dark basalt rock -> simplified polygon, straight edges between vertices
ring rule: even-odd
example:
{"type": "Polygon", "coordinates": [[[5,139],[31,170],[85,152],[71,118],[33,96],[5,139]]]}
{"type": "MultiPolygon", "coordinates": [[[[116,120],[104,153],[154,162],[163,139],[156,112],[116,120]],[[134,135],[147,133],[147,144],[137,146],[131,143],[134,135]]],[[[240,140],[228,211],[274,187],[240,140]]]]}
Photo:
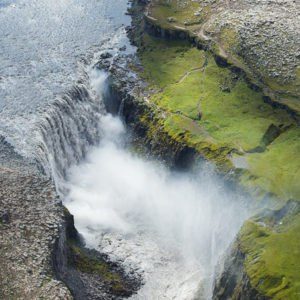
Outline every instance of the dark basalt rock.
{"type": "Polygon", "coordinates": [[[0,222],[3,223],[7,223],[11,220],[10,219],[9,213],[5,213],[1,214],[0,212],[0,222]]]}
{"type": "Polygon", "coordinates": [[[267,300],[268,298],[261,295],[256,290],[252,288],[249,277],[247,276],[244,263],[245,261],[245,256],[242,252],[238,246],[237,246],[232,248],[232,249],[226,260],[223,273],[215,285],[213,296],[213,300],[225,300],[232,299],[247,300],[252,299],[267,300]]]}
{"type": "Polygon", "coordinates": [[[104,53],[100,55],[101,59],[107,59],[112,57],[112,54],[108,52],[104,53]]]}
{"type": "MultiPolygon", "coordinates": [[[[215,286],[213,294],[213,300],[238,299],[244,300],[253,299],[265,300],[271,298],[265,295],[260,294],[255,287],[251,286],[250,279],[247,274],[246,263],[246,259],[247,251],[242,250],[241,240],[238,236],[225,262],[224,269],[217,280],[215,286]]],[[[287,219],[297,215],[300,213],[300,203],[290,198],[279,210],[264,209],[250,219],[254,220],[257,223],[263,224],[272,228],[273,231],[280,232],[282,229],[280,224],[287,219]]]]}
{"type": "Polygon", "coordinates": [[[106,255],[102,254],[95,250],[86,248],[82,239],[74,226],[74,218],[65,207],[64,209],[65,221],[60,231],[60,238],[56,241],[52,258],[52,264],[56,277],[67,285],[75,299],[82,300],[113,300],[130,297],[133,294],[140,288],[142,281],[139,275],[127,274],[120,264],[111,262],[106,255]]]}

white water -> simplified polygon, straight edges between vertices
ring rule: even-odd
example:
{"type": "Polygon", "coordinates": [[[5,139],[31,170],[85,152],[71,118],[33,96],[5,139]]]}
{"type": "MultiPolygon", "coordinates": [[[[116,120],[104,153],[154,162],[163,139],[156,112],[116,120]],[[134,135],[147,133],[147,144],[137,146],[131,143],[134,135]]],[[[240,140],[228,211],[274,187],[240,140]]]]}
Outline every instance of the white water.
{"type": "Polygon", "coordinates": [[[60,101],[61,97],[76,84],[79,79],[85,83],[84,79],[86,66],[90,61],[94,54],[107,39],[112,39],[117,35],[121,47],[127,42],[124,30],[116,31],[123,24],[128,25],[131,19],[124,14],[127,8],[127,0],[0,0],[0,135],[6,136],[6,140],[16,147],[17,151],[26,156],[32,157],[36,156],[36,144],[41,141],[39,129],[40,124],[51,109],[50,104],[60,101]]]}
{"type": "MultiPolygon", "coordinates": [[[[129,270],[133,269],[143,275],[145,285],[133,299],[181,299],[210,299],[212,277],[215,269],[247,215],[245,207],[245,199],[227,191],[225,186],[214,175],[212,168],[207,165],[203,165],[188,173],[171,172],[163,165],[154,161],[148,161],[133,154],[125,147],[128,137],[121,119],[108,115],[101,117],[102,138],[99,146],[90,151],[85,161],[69,170],[66,185],[69,190],[66,200],[66,205],[75,217],[75,224],[86,240],[88,246],[96,248],[109,255],[111,259],[123,263],[129,270]]],[[[102,86],[102,81],[94,75],[94,88],[102,86]]]]}

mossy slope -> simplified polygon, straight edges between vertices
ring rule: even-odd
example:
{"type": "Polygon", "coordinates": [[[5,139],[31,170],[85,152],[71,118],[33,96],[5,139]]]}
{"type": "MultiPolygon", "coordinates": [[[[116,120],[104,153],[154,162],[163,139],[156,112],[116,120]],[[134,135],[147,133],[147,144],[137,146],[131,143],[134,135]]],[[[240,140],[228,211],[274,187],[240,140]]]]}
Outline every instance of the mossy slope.
{"type": "MultiPolygon", "coordinates": [[[[145,33],[143,37],[143,50],[140,55],[140,59],[145,67],[145,71],[141,76],[151,82],[147,99],[160,112],[163,117],[161,121],[172,136],[184,133],[187,143],[199,149],[205,146],[216,149],[225,146],[229,149],[228,153],[235,153],[234,157],[244,160],[245,177],[240,178],[242,184],[248,187],[252,184],[285,200],[292,198],[299,199],[300,195],[298,184],[300,177],[300,157],[297,153],[300,146],[299,138],[300,128],[284,109],[274,109],[268,104],[263,102],[263,92],[252,90],[242,76],[226,68],[222,68],[217,65],[212,55],[189,45],[186,41],[172,41],[151,37],[145,33]],[[270,128],[275,128],[277,135],[273,137],[270,128]],[[202,116],[199,121],[198,108],[201,112],[202,116]],[[207,67],[202,67],[207,59],[207,67]],[[252,180],[248,178],[252,175],[252,180]]],[[[230,161],[230,155],[226,158],[230,161]]]]}
{"type": "Polygon", "coordinates": [[[266,210],[250,220],[245,222],[238,236],[232,252],[230,256],[232,260],[230,265],[226,265],[224,273],[215,290],[215,299],[226,299],[230,296],[237,299],[250,290],[254,299],[300,299],[300,281],[299,283],[300,269],[299,265],[300,257],[299,242],[300,234],[299,211],[300,203],[296,201],[288,201],[285,206],[279,210],[266,210]],[[226,278],[235,272],[235,284],[230,286],[230,282],[226,281],[226,278]],[[243,277],[243,272],[247,275],[243,277]]]}
{"type": "Polygon", "coordinates": [[[56,271],[57,276],[67,284],[75,299],[88,299],[92,298],[111,299],[117,299],[131,296],[140,287],[140,279],[128,276],[121,266],[116,263],[110,261],[106,255],[104,255],[93,249],[86,248],[83,243],[79,234],[74,226],[74,219],[66,207],[64,207],[65,225],[65,238],[63,247],[56,255],[56,260],[55,264],[58,264],[56,271]],[[63,260],[61,260],[61,252],[63,255],[63,260]]]}

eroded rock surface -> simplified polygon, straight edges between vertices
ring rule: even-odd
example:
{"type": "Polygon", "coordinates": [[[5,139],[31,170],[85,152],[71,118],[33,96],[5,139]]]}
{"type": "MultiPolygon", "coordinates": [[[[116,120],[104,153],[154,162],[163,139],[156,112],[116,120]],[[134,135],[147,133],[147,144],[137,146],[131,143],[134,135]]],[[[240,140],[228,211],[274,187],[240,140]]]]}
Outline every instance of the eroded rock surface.
{"type": "Polygon", "coordinates": [[[73,299],[70,293],[63,283],[54,278],[51,265],[51,255],[63,218],[63,209],[52,182],[42,176],[34,164],[28,163],[14,152],[13,148],[2,139],[0,143],[0,299],[73,299]]]}
{"type": "MultiPolygon", "coordinates": [[[[255,74],[267,82],[271,79],[281,85],[291,83],[296,80],[299,72],[300,26],[300,5],[299,1],[287,0],[277,0],[271,1],[261,0],[251,1],[227,1],[218,9],[218,13],[213,15],[207,22],[204,27],[205,31],[212,35],[217,34],[224,38],[224,43],[228,43],[227,50],[233,54],[239,55],[255,74]]],[[[300,88],[299,81],[294,89],[286,90],[286,92],[298,94],[299,96],[300,88]]]]}

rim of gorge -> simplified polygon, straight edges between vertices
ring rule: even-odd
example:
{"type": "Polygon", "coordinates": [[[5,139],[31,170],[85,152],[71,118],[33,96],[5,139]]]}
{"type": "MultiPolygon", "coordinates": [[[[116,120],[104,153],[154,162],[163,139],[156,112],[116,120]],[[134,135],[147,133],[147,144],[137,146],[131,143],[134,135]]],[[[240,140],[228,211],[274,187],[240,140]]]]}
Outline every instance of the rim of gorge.
{"type": "MultiPolygon", "coordinates": [[[[172,169],[186,170],[198,160],[211,163],[219,176],[230,188],[248,196],[252,215],[243,225],[227,252],[223,268],[216,270],[212,299],[300,299],[300,117],[300,74],[299,63],[300,3],[294,0],[184,0],[133,0],[128,10],[133,22],[127,29],[127,34],[138,53],[111,55],[108,49],[92,68],[106,71],[108,88],[103,100],[107,111],[121,116],[133,135],[134,150],[162,160],[172,169]]],[[[1,144],[1,168],[0,247],[0,299],[114,299],[127,298],[136,293],[143,283],[138,274],[129,275],[120,264],[110,261],[108,256],[85,247],[82,238],[75,228],[73,217],[62,203],[52,182],[35,163],[29,162],[14,151],[13,147],[2,139],[1,144]],[[22,242],[15,245],[7,240],[22,242]]],[[[80,103],[86,101],[86,90],[80,89],[74,91],[80,103]]],[[[55,123],[50,128],[55,130],[55,123]]]]}

